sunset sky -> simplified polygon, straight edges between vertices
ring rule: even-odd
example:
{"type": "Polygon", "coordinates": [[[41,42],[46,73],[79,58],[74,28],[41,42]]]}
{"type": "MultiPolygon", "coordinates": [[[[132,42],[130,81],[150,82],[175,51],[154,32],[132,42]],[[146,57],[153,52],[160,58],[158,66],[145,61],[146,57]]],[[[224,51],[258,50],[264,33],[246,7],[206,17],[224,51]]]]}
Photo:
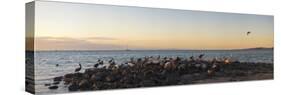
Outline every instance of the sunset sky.
{"type": "Polygon", "coordinates": [[[165,9],[149,8],[131,7],[111,6],[107,5],[83,4],[69,3],[47,2],[42,1],[36,2],[35,11],[35,49],[38,50],[123,50],[127,48],[132,49],[236,49],[258,47],[273,47],[273,36],[274,32],[273,27],[273,16],[241,14],[222,13],[195,11],[165,9]],[[245,34],[249,31],[252,33],[248,35],[245,34]]]}

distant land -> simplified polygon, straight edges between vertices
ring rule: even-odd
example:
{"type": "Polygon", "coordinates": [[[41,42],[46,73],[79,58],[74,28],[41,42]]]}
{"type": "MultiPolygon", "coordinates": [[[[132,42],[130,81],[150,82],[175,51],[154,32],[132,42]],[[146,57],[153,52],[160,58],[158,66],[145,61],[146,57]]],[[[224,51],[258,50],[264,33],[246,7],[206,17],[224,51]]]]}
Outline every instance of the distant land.
{"type": "MultiPolygon", "coordinates": [[[[250,48],[240,49],[241,50],[273,50],[274,48],[273,47],[269,48],[265,47],[256,47],[254,48],[250,48]]],[[[239,50],[239,49],[238,49],[238,50],[239,50]]]]}
{"type": "MultiPolygon", "coordinates": [[[[204,51],[204,49],[158,49],[160,50],[154,49],[132,49],[128,50],[124,49],[126,50],[34,50],[37,51],[129,51],[127,52],[134,51],[204,51]]],[[[275,48],[271,47],[256,47],[252,48],[248,48],[234,49],[207,49],[205,50],[210,51],[225,50],[272,50],[275,48]]],[[[28,49],[27,51],[29,51],[28,49]]]]}

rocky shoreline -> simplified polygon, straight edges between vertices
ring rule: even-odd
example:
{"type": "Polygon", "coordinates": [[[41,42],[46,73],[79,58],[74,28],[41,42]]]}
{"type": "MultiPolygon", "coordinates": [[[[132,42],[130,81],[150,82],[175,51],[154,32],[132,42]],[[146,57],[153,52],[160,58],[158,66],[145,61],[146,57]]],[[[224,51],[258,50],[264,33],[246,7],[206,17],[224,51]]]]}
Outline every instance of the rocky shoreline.
{"type": "Polygon", "coordinates": [[[223,58],[219,59],[215,58],[212,60],[203,60],[203,55],[196,58],[192,57],[188,58],[179,58],[181,57],[169,58],[165,57],[163,58],[157,57],[131,58],[131,60],[122,64],[117,65],[113,59],[109,61],[107,66],[104,66],[104,62],[100,60],[95,64],[93,64],[93,68],[86,69],[84,72],[78,72],[81,70],[82,66],[76,69],[75,72],[56,77],[52,80],[54,85],[45,85],[50,89],[54,90],[58,88],[57,84],[62,82],[67,86],[69,91],[77,91],[100,90],[110,89],[131,88],[142,87],[163,86],[174,85],[193,84],[202,83],[225,82],[237,81],[256,80],[273,79],[273,63],[253,63],[234,61],[228,58],[223,58]]]}

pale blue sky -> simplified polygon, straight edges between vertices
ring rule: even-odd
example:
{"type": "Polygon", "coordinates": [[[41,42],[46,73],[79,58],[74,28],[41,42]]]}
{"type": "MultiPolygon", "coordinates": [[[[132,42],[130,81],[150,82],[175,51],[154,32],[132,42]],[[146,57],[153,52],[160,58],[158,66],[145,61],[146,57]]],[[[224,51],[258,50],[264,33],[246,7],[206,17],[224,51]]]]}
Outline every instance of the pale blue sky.
{"type": "Polygon", "coordinates": [[[90,45],[92,44],[97,46],[98,44],[108,45],[107,49],[123,49],[128,44],[131,48],[142,49],[232,49],[239,48],[262,47],[273,47],[273,16],[260,15],[240,14],[209,12],[181,10],[165,9],[149,8],[133,7],[113,6],[105,5],[87,4],[71,3],[53,2],[37,1],[36,4],[35,34],[37,38],[53,38],[51,39],[41,39],[47,44],[43,47],[38,48],[41,49],[101,49],[94,46],[87,48],[83,47],[75,46],[61,45],[61,47],[57,47],[47,46],[52,43],[52,41],[61,40],[66,41],[66,38],[74,40],[77,44],[80,41],[86,42],[90,45]],[[246,36],[247,31],[253,32],[248,36],[246,36]]]}

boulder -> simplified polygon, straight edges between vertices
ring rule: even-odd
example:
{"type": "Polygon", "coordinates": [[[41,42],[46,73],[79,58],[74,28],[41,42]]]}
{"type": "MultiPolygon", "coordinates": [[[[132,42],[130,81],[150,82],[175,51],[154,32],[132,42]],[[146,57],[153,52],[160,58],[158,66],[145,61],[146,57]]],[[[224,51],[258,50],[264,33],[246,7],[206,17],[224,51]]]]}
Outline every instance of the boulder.
{"type": "Polygon", "coordinates": [[[58,86],[49,86],[51,87],[47,87],[52,90],[57,89],[58,89],[58,86]]]}
{"type": "Polygon", "coordinates": [[[56,85],[60,83],[60,81],[54,81],[53,84],[56,85]]]}
{"type": "Polygon", "coordinates": [[[58,76],[60,77],[56,77],[52,80],[55,81],[62,81],[63,77],[64,76],[58,76]]]}
{"type": "Polygon", "coordinates": [[[51,84],[49,83],[45,84],[43,85],[45,86],[51,86],[51,84]]]}
{"type": "Polygon", "coordinates": [[[68,88],[69,91],[78,91],[79,89],[79,85],[75,83],[72,83],[68,88]]]}
{"type": "Polygon", "coordinates": [[[88,80],[84,79],[79,83],[79,86],[80,90],[90,90],[91,89],[91,85],[88,80]]]}

